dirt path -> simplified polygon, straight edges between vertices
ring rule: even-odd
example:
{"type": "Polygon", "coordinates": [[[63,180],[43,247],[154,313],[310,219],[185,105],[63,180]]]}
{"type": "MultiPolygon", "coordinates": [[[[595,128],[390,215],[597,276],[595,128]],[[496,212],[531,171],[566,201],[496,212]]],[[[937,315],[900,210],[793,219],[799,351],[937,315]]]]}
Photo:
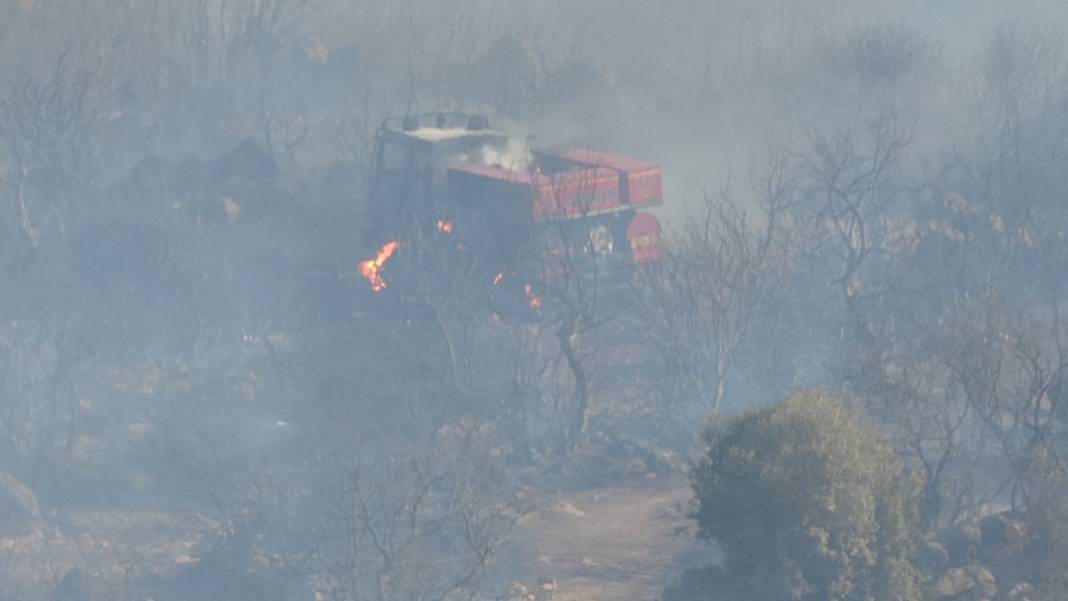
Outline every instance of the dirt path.
{"type": "Polygon", "coordinates": [[[555,601],[632,601],[658,599],[668,577],[677,573],[679,558],[692,554],[693,536],[678,531],[689,524],[684,512],[690,492],[685,476],[673,475],[630,483],[557,493],[543,496],[536,511],[522,519],[513,533],[508,562],[514,574],[523,574],[526,584],[553,577],[556,581],[555,601]]]}

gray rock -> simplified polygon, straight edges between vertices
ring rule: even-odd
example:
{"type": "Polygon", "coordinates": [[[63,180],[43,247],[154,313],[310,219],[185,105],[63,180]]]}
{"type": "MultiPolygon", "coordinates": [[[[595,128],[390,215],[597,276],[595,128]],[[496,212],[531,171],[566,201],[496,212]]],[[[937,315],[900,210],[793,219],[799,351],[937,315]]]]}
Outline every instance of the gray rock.
{"type": "Polygon", "coordinates": [[[977,583],[975,578],[966,570],[962,568],[952,568],[945,573],[942,577],[938,579],[935,585],[935,591],[938,598],[949,598],[956,597],[970,591],[976,587],[977,583]]]}
{"type": "Polygon", "coordinates": [[[0,537],[23,537],[32,533],[36,528],[40,527],[42,521],[37,498],[31,489],[14,477],[4,472],[0,472],[0,537]]]}
{"type": "Polygon", "coordinates": [[[936,572],[947,567],[949,563],[949,554],[945,547],[937,542],[933,541],[929,541],[920,548],[918,555],[918,560],[921,566],[925,568],[928,572],[936,572]]]}
{"type": "Polygon", "coordinates": [[[1008,592],[1005,598],[1010,601],[1030,601],[1031,596],[1034,594],[1034,588],[1030,583],[1024,582],[1016,585],[1008,592]]]}
{"type": "Polygon", "coordinates": [[[998,589],[996,580],[994,575],[987,567],[978,566],[972,570],[972,575],[976,583],[982,592],[987,597],[993,597],[997,595],[998,589]]]}

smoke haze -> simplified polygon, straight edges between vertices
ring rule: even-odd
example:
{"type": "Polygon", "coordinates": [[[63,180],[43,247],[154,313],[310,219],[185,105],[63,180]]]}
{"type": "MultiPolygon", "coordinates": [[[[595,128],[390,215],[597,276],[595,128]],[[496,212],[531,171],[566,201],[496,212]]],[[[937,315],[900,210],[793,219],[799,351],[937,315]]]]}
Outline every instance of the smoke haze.
{"type": "MultiPolygon", "coordinates": [[[[688,510],[722,492],[700,479],[728,462],[714,453],[743,415],[787,415],[796,448],[826,450],[825,416],[851,415],[885,440],[889,460],[856,466],[866,483],[897,467],[919,484],[901,500],[906,591],[870,599],[1064,599],[1066,498],[1068,333],[1060,316],[1067,280],[1068,4],[1051,0],[715,0],[0,0],[0,599],[500,601],[822,599],[874,583],[860,551],[832,548],[839,530],[788,524],[823,501],[754,521],[806,537],[796,557],[740,550],[688,510]],[[595,162],[536,152],[552,146],[603,151],[595,162]],[[756,556],[777,558],[772,577],[738,575],[756,556]],[[814,409],[790,400],[784,414],[745,413],[795,398],[818,399],[814,409]],[[765,580],[780,588],[743,591],[731,584],[765,580]],[[812,389],[844,400],[845,414],[820,396],[796,391],[812,389]],[[483,139],[498,129],[513,135],[504,142],[483,139]]],[[[819,493],[858,489],[816,482],[850,470],[837,465],[803,480],[819,493]]]]}

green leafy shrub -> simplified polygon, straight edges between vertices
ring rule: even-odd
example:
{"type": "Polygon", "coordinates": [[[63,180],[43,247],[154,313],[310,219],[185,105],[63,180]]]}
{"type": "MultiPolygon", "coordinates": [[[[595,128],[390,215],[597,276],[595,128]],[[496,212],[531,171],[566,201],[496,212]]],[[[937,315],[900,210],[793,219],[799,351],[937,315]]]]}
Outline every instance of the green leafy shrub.
{"type": "Polygon", "coordinates": [[[823,393],[809,391],[792,395],[779,405],[754,411],[726,423],[710,425],[705,434],[708,452],[691,475],[695,494],[693,514],[698,524],[700,537],[717,542],[724,550],[724,562],[712,573],[706,572],[704,581],[710,583],[707,598],[749,600],[913,601],[919,598],[918,573],[911,563],[917,487],[904,473],[900,459],[875,427],[862,423],[856,410],[823,393]]]}

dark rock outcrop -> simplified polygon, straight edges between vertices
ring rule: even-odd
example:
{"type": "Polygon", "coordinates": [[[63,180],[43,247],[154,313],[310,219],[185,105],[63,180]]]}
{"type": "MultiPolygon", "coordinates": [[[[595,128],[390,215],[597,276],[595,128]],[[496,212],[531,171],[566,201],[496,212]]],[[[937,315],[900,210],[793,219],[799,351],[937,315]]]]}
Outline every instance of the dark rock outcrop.
{"type": "Polygon", "coordinates": [[[240,143],[228,154],[215,162],[212,167],[212,176],[216,179],[242,179],[252,181],[275,180],[279,175],[279,170],[271,154],[265,150],[252,138],[246,138],[240,143]]]}
{"type": "Polygon", "coordinates": [[[1013,549],[1023,550],[1027,537],[1026,523],[1021,515],[1011,512],[1003,512],[984,517],[980,522],[981,542],[983,546],[987,546],[1003,544],[1013,549]]]}

